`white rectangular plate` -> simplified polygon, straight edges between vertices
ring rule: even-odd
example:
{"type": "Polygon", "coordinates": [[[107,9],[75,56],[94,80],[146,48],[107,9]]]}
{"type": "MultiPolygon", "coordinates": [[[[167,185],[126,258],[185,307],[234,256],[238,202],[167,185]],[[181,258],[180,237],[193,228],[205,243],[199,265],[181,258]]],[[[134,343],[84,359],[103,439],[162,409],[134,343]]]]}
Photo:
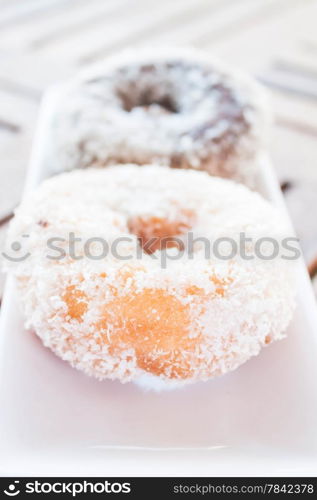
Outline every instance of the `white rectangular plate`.
{"type": "MultiPolygon", "coordinates": [[[[35,335],[24,330],[13,280],[8,280],[2,310],[0,344],[0,474],[5,475],[182,475],[233,476],[240,475],[317,475],[317,313],[311,287],[304,265],[300,264],[298,305],[287,339],[269,346],[259,355],[234,372],[214,380],[166,393],[147,393],[131,384],[122,385],[115,382],[98,382],[73,369],[44,348],[35,335]]],[[[49,92],[44,101],[26,189],[30,189],[48,174],[50,129],[58,94],[56,89],[49,92]]],[[[257,190],[283,209],[283,200],[269,161],[264,157],[257,190]]]]}

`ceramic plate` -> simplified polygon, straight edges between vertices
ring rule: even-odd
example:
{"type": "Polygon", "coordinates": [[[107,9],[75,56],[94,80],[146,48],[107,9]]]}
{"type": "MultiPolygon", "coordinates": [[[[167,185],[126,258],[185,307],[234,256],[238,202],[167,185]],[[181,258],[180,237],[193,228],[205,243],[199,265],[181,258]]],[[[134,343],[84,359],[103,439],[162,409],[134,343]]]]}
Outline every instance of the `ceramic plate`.
{"type": "MultiPolygon", "coordinates": [[[[50,352],[33,333],[24,330],[13,279],[8,280],[1,314],[0,355],[0,469],[1,475],[118,475],[191,475],[225,476],[250,475],[317,475],[317,316],[315,302],[305,267],[301,263],[298,278],[298,303],[296,313],[288,332],[288,338],[264,349],[261,354],[230,374],[206,383],[200,383],[175,391],[159,393],[145,392],[132,384],[122,385],[118,382],[98,382],[73,369],[50,352]]],[[[48,93],[43,103],[26,189],[30,189],[50,173],[50,131],[59,90],[55,89],[48,93]]],[[[257,189],[274,203],[283,207],[283,200],[269,160],[263,157],[257,189]]]]}

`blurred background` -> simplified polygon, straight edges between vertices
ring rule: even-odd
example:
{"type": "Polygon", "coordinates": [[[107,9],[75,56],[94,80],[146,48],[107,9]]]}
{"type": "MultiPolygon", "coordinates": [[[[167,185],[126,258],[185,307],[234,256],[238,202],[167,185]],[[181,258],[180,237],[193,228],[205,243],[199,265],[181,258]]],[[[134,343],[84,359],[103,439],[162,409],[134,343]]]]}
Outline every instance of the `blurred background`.
{"type": "MultiPolygon", "coordinates": [[[[0,252],[10,214],[19,202],[29,159],[33,135],[42,94],[50,84],[68,77],[80,69],[126,47],[152,46],[195,46],[252,74],[269,89],[274,113],[274,121],[270,141],[270,151],[295,227],[300,238],[305,258],[311,274],[317,296],[317,54],[317,0],[61,0],[0,0],[0,143],[1,165],[0,190],[0,252]]],[[[3,290],[3,276],[0,276],[0,298],[3,290]]]]}

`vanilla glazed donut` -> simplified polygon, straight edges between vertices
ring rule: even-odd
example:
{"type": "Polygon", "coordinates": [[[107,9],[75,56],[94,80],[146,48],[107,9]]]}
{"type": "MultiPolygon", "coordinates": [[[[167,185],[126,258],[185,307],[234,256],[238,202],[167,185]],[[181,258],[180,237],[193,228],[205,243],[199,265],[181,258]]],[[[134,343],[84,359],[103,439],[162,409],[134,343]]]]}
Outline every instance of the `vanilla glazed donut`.
{"type": "Polygon", "coordinates": [[[134,163],[138,164],[159,163],[172,167],[205,170],[213,175],[231,178],[253,185],[257,167],[257,155],[264,145],[268,118],[265,92],[253,79],[230,68],[197,51],[188,49],[127,51],[86,72],[65,87],[55,119],[54,132],[54,155],[64,171],[75,167],[100,166],[122,163],[134,163]]]}
{"type": "MultiPolygon", "coordinates": [[[[8,242],[21,241],[26,234],[24,253],[30,253],[27,259],[10,264],[19,286],[27,327],[35,331],[45,345],[73,366],[99,379],[118,379],[122,382],[132,381],[149,388],[172,388],[189,383],[206,380],[233,370],[260,351],[262,347],[275,340],[283,338],[294,308],[293,270],[290,262],[277,259],[270,261],[244,260],[238,255],[223,259],[206,253],[201,238],[235,237],[242,231],[257,238],[263,235],[278,238],[288,233],[287,225],[279,212],[258,194],[235,182],[209,176],[206,172],[173,169],[152,165],[142,168],[132,164],[101,169],[76,170],[50,178],[22,202],[10,226],[8,242]],[[71,233],[77,237],[76,256],[71,254],[67,242],[71,233]],[[106,254],[99,238],[111,244],[119,241],[119,246],[106,254]],[[195,241],[191,252],[186,252],[190,231],[195,241]],[[154,247],[145,248],[153,235],[154,247]],[[164,241],[164,236],[169,242],[159,247],[156,241],[164,241]],[[83,244],[89,240],[91,244],[88,251],[83,244]]],[[[252,252],[255,242],[250,242],[247,250],[252,252]]]]}

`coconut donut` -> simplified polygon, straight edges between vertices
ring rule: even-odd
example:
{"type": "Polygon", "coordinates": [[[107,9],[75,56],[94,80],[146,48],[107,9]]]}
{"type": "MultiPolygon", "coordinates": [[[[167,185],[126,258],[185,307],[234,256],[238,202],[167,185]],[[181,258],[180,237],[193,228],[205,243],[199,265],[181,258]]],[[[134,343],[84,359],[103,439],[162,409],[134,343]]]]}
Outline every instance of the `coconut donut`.
{"type": "Polygon", "coordinates": [[[167,388],[208,379],[234,369],[259,352],[262,347],[284,336],[292,315],[294,304],[293,272],[289,261],[276,258],[270,261],[258,259],[247,260],[227,249],[220,255],[206,252],[206,241],[237,240],[242,231],[254,238],[247,246],[248,255],[254,251],[255,238],[266,237],[282,238],[289,230],[279,212],[259,195],[232,181],[211,177],[205,172],[172,169],[153,165],[143,168],[133,165],[123,165],[101,169],[76,170],[53,177],[46,181],[20,205],[10,226],[7,253],[12,242],[23,241],[23,235],[29,235],[22,250],[27,257],[10,265],[18,281],[27,327],[35,331],[45,345],[73,366],[99,379],[118,379],[122,382],[133,381],[148,387],[167,388]]]}
{"type": "Polygon", "coordinates": [[[193,50],[169,50],[141,50],[136,53],[125,52],[110,59],[101,66],[96,67],[68,84],[64,90],[55,121],[55,142],[59,165],[66,170],[76,167],[102,166],[120,163],[135,163],[141,165],[149,163],[160,163],[171,167],[204,170],[213,175],[232,178],[252,185],[256,167],[256,157],[264,142],[267,117],[264,91],[255,81],[193,50]]]}

